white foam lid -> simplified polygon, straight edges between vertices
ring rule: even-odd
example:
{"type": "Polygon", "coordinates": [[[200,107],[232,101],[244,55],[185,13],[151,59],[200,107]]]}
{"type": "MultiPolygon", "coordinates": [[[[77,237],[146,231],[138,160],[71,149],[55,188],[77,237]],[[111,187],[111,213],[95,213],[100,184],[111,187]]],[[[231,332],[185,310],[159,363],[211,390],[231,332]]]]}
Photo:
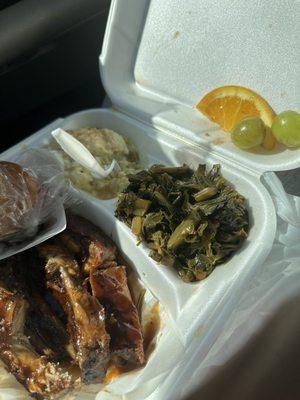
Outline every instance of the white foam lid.
{"type": "Polygon", "coordinates": [[[113,0],[100,59],[100,65],[103,84],[115,107],[123,112],[152,125],[161,130],[171,131],[181,139],[206,148],[211,153],[216,153],[236,164],[241,164],[258,173],[270,171],[293,169],[300,166],[300,149],[289,149],[281,147],[270,153],[263,152],[255,153],[241,151],[231,143],[230,136],[219,129],[195,109],[195,104],[209,91],[219,86],[228,85],[240,85],[248,87],[262,95],[272,106],[278,112],[288,109],[300,110],[300,79],[299,46],[300,28],[299,19],[300,3],[293,0],[284,0],[275,2],[271,0],[253,0],[247,2],[243,0],[138,0],[113,0]]]}

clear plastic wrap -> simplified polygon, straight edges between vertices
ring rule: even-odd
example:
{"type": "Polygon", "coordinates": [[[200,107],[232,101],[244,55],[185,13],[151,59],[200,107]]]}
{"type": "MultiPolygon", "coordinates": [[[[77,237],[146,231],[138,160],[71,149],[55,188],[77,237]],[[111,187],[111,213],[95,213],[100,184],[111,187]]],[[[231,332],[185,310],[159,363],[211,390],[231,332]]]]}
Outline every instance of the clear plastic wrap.
{"type": "Polygon", "coordinates": [[[22,152],[15,159],[0,162],[0,260],[36,245],[65,229],[66,224],[64,211],[64,207],[73,203],[72,189],[70,183],[65,179],[62,165],[55,155],[44,149],[35,149],[22,152]]]}

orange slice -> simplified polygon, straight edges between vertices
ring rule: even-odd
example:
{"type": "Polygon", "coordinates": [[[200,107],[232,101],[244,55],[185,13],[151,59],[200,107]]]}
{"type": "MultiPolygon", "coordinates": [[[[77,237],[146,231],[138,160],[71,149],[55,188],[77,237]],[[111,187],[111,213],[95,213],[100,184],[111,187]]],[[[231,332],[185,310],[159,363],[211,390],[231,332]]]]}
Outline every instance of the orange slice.
{"type": "Polygon", "coordinates": [[[196,106],[199,111],[200,111],[212,121],[218,124],[226,131],[230,132],[236,124],[239,121],[249,116],[259,116],[267,126],[271,127],[273,119],[276,115],[267,101],[260,96],[260,95],[249,89],[241,86],[224,86],[213,90],[204,96],[196,106]]]}

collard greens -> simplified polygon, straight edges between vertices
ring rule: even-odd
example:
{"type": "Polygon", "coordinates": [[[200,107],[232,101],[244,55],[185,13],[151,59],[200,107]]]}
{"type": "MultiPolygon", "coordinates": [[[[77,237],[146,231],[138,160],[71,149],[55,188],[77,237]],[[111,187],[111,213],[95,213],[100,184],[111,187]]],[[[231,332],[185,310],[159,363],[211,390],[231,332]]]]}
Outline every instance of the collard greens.
{"type": "Polygon", "coordinates": [[[201,280],[208,276],[217,265],[225,261],[236,251],[247,236],[248,228],[248,214],[244,198],[222,177],[219,165],[214,165],[210,171],[206,171],[206,165],[201,165],[194,171],[186,165],[179,167],[168,167],[161,165],[154,165],[148,171],[144,170],[134,175],[129,175],[129,185],[119,196],[115,216],[128,225],[137,236],[139,241],[144,241],[151,250],[150,256],[158,261],[175,268],[182,279],[188,282],[201,280]]]}

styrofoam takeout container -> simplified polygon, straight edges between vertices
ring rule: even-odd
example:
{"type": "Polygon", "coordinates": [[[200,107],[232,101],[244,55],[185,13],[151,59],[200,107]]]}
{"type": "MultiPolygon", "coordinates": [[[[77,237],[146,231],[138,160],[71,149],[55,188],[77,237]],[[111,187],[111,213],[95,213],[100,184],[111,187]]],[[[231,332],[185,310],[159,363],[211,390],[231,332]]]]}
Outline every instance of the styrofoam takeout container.
{"type": "MultiPolygon", "coordinates": [[[[300,151],[280,148],[270,154],[245,152],[234,147],[227,136],[195,110],[194,106],[204,94],[215,87],[227,84],[248,86],[263,95],[278,110],[299,108],[299,86],[296,57],[297,40],[299,36],[295,30],[296,22],[291,0],[287,0],[273,7],[272,0],[255,0],[246,4],[243,0],[223,1],[188,0],[184,2],[171,0],[114,0],[111,6],[100,62],[102,80],[115,108],[83,111],[58,120],[1,155],[8,160],[24,146],[40,146],[49,140],[51,130],[56,128],[73,129],[84,127],[103,127],[112,129],[131,138],[141,154],[147,156],[148,164],[159,163],[174,165],[185,163],[195,167],[202,162],[210,167],[215,163],[221,163],[222,173],[248,201],[251,228],[248,238],[240,250],[227,262],[216,268],[210,276],[203,281],[195,283],[184,283],[178,277],[175,271],[154,262],[143,245],[137,246],[135,237],[128,228],[114,217],[116,200],[101,201],[85,193],[79,194],[82,200],[81,213],[99,225],[131,260],[145,285],[159,300],[166,311],[176,339],[164,340],[157,348],[152,360],[161,363],[168,358],[176,365],[185,363],[187,355],[196,347],[200,357],[204,356],[220,333],[223,325],[234,307],[245,285],[258,270],[271,249],[276,229],[276,219],[273,201],[260,179],[263,172],[296,168],[300,166],[300,151]],[[281,18],[282,11],[286,17],[283,30],[281,18]]],[[[167,400],[167,392],[160,392],[162,380],[171,370],[166,368],[154,378],[146,373],[137,388],[129,388],[126,399],[146,399],[167,400]]],[[[173,386],[176,378],[175,374],[168,383],[173,386]]]]}

